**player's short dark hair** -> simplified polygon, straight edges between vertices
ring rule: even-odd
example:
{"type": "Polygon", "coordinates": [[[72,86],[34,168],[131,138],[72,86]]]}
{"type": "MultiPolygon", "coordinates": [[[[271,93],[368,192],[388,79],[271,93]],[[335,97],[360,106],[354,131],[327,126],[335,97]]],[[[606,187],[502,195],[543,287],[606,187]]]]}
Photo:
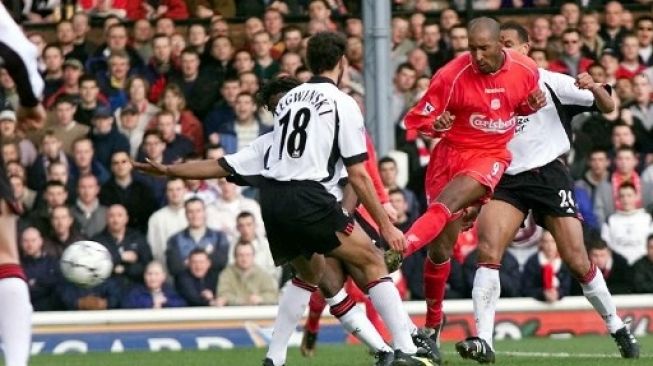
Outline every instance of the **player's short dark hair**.
{"type": "Polygon", "coordinates": [[[326,71],[333,70],[341,60],[345,53],[346,47],[346,39],[340,34],[333,32],[320,32],[311,37],[308,42],[307,49],[307,63],[310,70],[315,74],[320,74],[326,71]]]}
{"type": "Polygon", "coordinates": [[[282,77],[280,78],[272,79],[263,85],[257,93],[256,96],[257,104],[264,106],[270,111],[274,111],[277,106],[270,105],[272,97],[278,94],[282,93],[286,93],[297,86],[302,85],[300,81],[293,77],[282,77]]]}
{"type": "Polygon", "coordinates": [[[244,218],[250,218],[250,216],[253,220],[255,218],[253,214],[251,212],[247,211],[243,211],[237,215],[236,220],[237,221],[244,218]]]}
{"type": "Polygon", "coordinates": [[[506,30],[504,31],[512,30],[516,32],[518,37],[519,41],[521,44],[529,42],[529,34],[526,28],[520,24],[516,22],[511,21],[505,23],[501,25],[500,30],[502,31],[506,30]]]}
{"type": "Polygon", "coordinates": [[[397,165],[396,161],[392,157],[386,156],[385,156],[378,160],[378,164],[379,168],[382,164],[391,163],[395,165],[395,166],[397,165]]]}

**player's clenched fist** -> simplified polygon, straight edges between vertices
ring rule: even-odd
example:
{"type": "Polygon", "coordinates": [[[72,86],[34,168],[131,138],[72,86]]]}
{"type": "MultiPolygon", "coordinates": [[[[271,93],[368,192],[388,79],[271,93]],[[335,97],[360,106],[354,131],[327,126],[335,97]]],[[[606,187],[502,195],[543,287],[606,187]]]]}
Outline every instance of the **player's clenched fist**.
{"type": "Polygon", "coordinates": [[[445,111],[442,115],[437,118],[433,125],[433,128],[438,132],[444,132],[449,130],[452,126],[455,119],[455,116],[450,113],[451,112],[445,111]]]}
{"type": "Polygon", "coordinates": [[[536,111],[540,109],[546,105],[546,98],[544,92],[540,89],[538,88],[530,93],[527,100],[529,106],[532,110],[536,111]]]}
{"type": "Polygon", "coordinates": [[[389,226],[380,228],[380,234],[386,241],[390,247],[392,249],[396,251],[401,252],[405,249],[405,245],[406,241],[403,233],[398,229],[391,225],[389,226]]]}
{"type": "Polygon", "coordinates": [[[590,75],[586,72],[579,74],[576,79],[575,85],[580,89],[585,90],[591,90],[600,84],[595,83],[591,75],[590,75]]]}

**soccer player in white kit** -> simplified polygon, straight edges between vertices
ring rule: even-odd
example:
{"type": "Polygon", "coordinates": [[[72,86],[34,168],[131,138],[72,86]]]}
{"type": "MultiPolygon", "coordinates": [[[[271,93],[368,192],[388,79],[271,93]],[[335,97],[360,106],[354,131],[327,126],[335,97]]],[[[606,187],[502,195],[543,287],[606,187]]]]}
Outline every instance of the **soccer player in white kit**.
{"type": "MultiPolygon", "coordinates": [[[[614,104],[607,90],[601,85],[595,83],[587,73],[580,74],[575,80],[569,76],[540,69],[540,88],[546,92],[547,105],[531,116],[519,118],[515,136],[508,146],[513,154],[513,160],[498,185],[491,201],[482,208],[478,220],[478,268],[475,275],[472,294],[478,336],[469,338],[456,344],[457,351],[464,358],[474,359],[480,363],[494,363],[493,337],[495,309],[500,295],[499,268],[503,253],[514,237],[529,210],[533,211],[536,221],[550,231],[555,239],[561,257],[581,285],[584,295],[603,319],[624,358],[639,358],[639,344],[617,313],[615,305],[601,273],[589,260],[583,239],[583,231],[573,196],[573,182],[565,165],[559,157],[569,151],[571,138],[571,120],[575,114],[594,108],[606,113],[614,110],[614,104]]],[[[501,40],[505,47],[517,50],[527,55],[529,48],[528,33],[521,25],[508,23],[501,27],[501,40]]]]}
{"type": "MultiPolygon", "coordinates": [[[[5,366],[27,366],[31,345],[31,317],[32,311],[26,277],[19,263],[16,229],[16,214],[23,210],[14,197],[4,163],[0,156],[0,337],[2,341],[5,366]]],[[[17,118],[21,126],[42,125],[45,119],[45,112],[40,103],[44,84],[37,68],[38,51],[34,45],[28,40],[2,4],[0,4],[0,67],[5,68],[15,81],[21,105],[17,111],[17,118]]]]}

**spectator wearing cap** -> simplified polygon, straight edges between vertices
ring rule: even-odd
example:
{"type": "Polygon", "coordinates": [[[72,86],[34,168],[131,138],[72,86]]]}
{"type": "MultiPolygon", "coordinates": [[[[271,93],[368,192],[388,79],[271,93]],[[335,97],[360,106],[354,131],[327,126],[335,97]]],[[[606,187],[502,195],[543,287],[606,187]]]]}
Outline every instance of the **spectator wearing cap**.
{"type": "Polygon", "coordinates": [[[54,106],[55,116],[54,124],[52,129],[57,137],[62,143],[62,147],[64,152],[69,155],[72,153],[73,142],[78,139],[89,134],[90,129],[89,127],[79,123],[74,120],[74,116],[77,108],[74,97],[66,95],[61,95],[56,101],[54,106]]]}
{"type": "Polygon", "coordinates": [[[214,230],[207,227],[207,214],[204,202],[198,198],[191,198],[185,202],[185,211],[189,227],[173,235],[168,241],[166,252],[167,265],[169,273],[174,276],[178,276],[188,268],[188,258],[193,249],[201,248],[207,252],[211,258],[212,266],[213,271],[221,272],[225,267],[228,260],[229,246],[229,242],[226,235],[221,231],[214,230]]]}
{"type": "Polygon", "coordinates": [[[595,61],[591,59],[584,57],[581,51],[581,45],[580,33],[578,30],[569,28],[563,31],[561,38],[563,46],[563,51],[559,59],[551,61],[549,66],[549,70],[562,73],[575,77],[579,74],[587,71],[588,67],[595,61]]]}
{"type": "Polygon", "coordinates": [[[183,20],[188,19],[189,15],[186,3],[182,0],[163,0],[159,1],[149,0],[136,0],[134,1],[129,1],[127,8],[127,18],[130,20],[135,20],[146,19],[153,20],[162,17],[169,18],[173,20],[183,20]]]}
{"type": "Polygon", "coordinates": [[[12,110],[4,110],[0,112],[0,134],[2,143],[9,142],[17,143],[19,149],[20,162],[24,167],[31,166],[36,159],[38,153],[33,143],[29,139],[19,136],[17,132],[17,121],[15,112],[12,110]]]}
{"type": "Polygon", "coordinates": [[[63,65],[63,69],[62,86],[56,91],[45,101],[44,105],[47,109],[55,104],[58,97],[62,95],[67,95],[74,98],[75,104],[79,104],[80,94],[79,81],[84,71],[82,63],[78,60],[74,59],[67,59],[63,65]]]}
{"type": "Polygon", "coordinates": [[[79,81],[80,102],[76,109],[75,118],[76,121],[87,126],[92,127],[92,118],[97,107],[104,105],[104,106],[108,105],[108,101],[100,92],[98,82],[94,76],[86,74],[81,77],[79,81]]]}
{"type": "Polygon", "coordinates": [[[123,151],[129,153],[130,149],[129,142],[126,137],[119,132],[114,123],[113,118],[113,114],[109,108],[110,107],[100,106],[96,110],[93,116],[93,128],[90,136],[92,140],[97,160],[107,168],[111,166],[111,156],[119,151],[123,151]]]}
{"type": "Polygon", "coordinates": [[[112,155],[111,162],[111,170],[114,177],[102,186],[99,197],[100,203],[108,207],[112,205],[119,204],[125,207],[129,215],[129,226],[138,230],[142,233],[147,233],[147,223],[150,216],[155,211],[155,203],[153,195],[150,189],[142,182],[135,177],[131,161],[127,152],[123,151],[117,151],[112,155]]]}

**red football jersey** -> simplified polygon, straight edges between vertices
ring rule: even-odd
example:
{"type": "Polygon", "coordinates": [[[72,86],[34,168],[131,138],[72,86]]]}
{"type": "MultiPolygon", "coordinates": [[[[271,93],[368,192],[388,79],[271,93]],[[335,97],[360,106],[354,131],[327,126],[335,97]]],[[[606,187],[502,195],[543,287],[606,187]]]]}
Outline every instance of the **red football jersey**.
{"type": "Polygon", "coordinates": [[[442,138],[455,147],[489,149],[503,149],[513,136],[517,120],[517,115],[526,115],[536,112],[528,106],[527,100],[528,94],[538,88],[539,73],[535,62],[526,56],[512,50],[504,50],[505,60],[501,68],[493,74],[484,74],[473,64],[471,55],[466,53],[454,59],[439,70],[432,79],[428,90],[418,103],[409,111],[405,118],[406,129],[414,129],[427,133],[433,133],[433,123],[443,112],[448,111],[455,116],[452,128],[442,134],[442,138]]]}

